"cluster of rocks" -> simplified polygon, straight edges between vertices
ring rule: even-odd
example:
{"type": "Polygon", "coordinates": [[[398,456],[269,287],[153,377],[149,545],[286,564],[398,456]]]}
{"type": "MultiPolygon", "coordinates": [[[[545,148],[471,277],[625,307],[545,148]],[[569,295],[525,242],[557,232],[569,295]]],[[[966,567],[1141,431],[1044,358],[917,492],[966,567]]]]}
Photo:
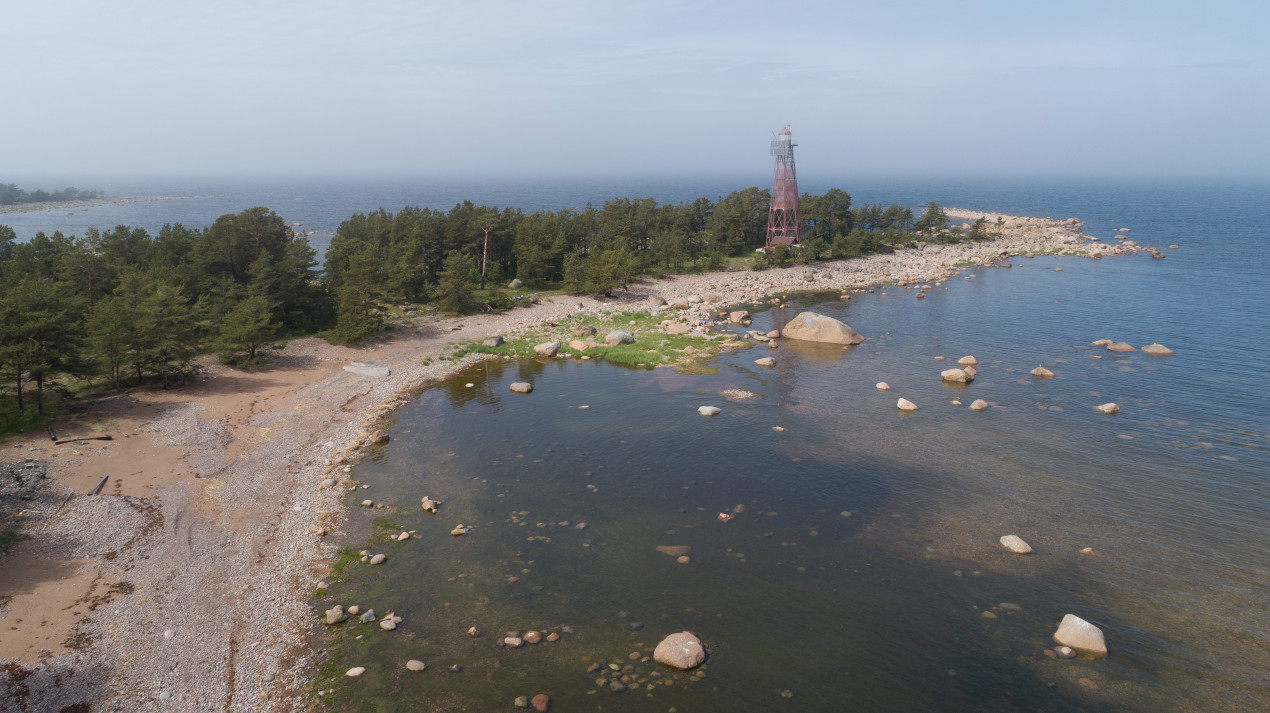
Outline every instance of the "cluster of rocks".
{"type": "Polygon", "coordinates": [[[516,631],[507,632],[505,636],[496,639],[496,645],[509,648],[520,648],[526,645],[535,645],[543,642],[550,643],[558,642],[562,637],[562,633],[569,631],[568,627],[562,627],[561,632],[551,631],[546,633],[536,630],[530,630],[523,633],[516,631]]]}
{"type": "MultiPolygon", "coordinates": [[[[377,621],[377,616],[373,609],[362,610],[359,605],[351,605],[346,609],[341,605],[337,604],[324,612],[324,622],[329,626],[337,625],[356,617],[355,622],[361,624],[373,623],[377,621]]],[[[393,631],[404,620],[391,611],[383,617],[378,620],[379,628],[384,631],[393,631]]]]}
{"type": "Polygon", "coordinates": [[[625,659],[592,662],[586,670],[586,675],[595,677],[594,682],[597,687],[606,688],[615,693],[644,689],[651,692],[660,686],[665,687],[701,681],[707,677],[706,652],[701,640],[690,632],[685,631],[667,636],[650,652],[645,648],[640,648],[627,655],[625,659]],[[653,663],[661,665],[654,667],[649,664],[653,663]]]}

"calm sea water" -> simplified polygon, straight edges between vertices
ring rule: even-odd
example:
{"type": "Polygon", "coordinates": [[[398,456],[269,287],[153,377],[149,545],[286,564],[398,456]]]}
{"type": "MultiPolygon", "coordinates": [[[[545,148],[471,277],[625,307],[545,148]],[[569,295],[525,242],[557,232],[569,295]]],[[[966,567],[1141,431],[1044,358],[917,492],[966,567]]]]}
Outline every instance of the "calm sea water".
{"type": "MultiPolygon", "coordinates": [[[[392,634],[371,629],[341,645],[345,664],[367,666],[364,677],[341,686],[337,707],[349,710],[496,710],[520,695],[551,694],[554,710],[661,711],[1242,711],[1270,709],[1270,385],[1268,364],[1270,191],[1263,185],[1138,185],[1006,182],[833,181],[861,201],[941,204],[1084,220],[1093,236],[1129,226],[1132,239],[1164,249],[1168,257],[1015,259],[1013,269],[973,270],[918,301],[905,289],[861,295],[849,302],[803,296],[792,308],[757,311],[754,329],[777,328],[804,307],[844,319],[869,339],[849,352],[785,342],[771,371],[752,364],[767,348],[721,356],[714,376],[624,369],[597,362],[488,362],[424,392],[398,414],[391,443],[355,469],[376,500],[396,506],[387,517],[422,539],[375,546],[390,556],[385,567],[362,568],[326,600],[396,611],[406,621],[392,634]],[[1058,621],[1071,612],[1103,628],[1112,652],[1106,660],[1052,660],[1043,654],[1058,621]],[[640,660],[663,636],[688,628],[702,637],[710,652],[704,678],[672,673],[640,660]],[[1155,340],[1177,350],[1171,357],[1111,353],[1086,345],[1104,336],[1140,346],[1155,340]],[[979,358],[979,377],[966,388],[943,385],[938,372],[966,353],[979,358]],[[592,664],[631,666],[632,688],[620,694],[596,685],[592,664]],[[507,631],[562,632],[562,640],[511,650],[493,645],[507,631]],[[1012,532],[1037,549],[1026,558],[1004,553],[996,540],[1012,532]],[[718,392],[739,386],[760,394],[749,403],[728,403],[718,392]],[[691,547],[687,566],[656,549],[665,544],[691,547]],[[417,510],[423,494],[446,501],[436,517],[417,510]],[[980,414],[949,402],[977,398],[995,405],[980,414]],[[904,417],[893,406],[900,395],[921,407],[904,417]],[[532,395],[511,394],[509,382],[532,380],[532,395]],[[1042,362],[1057,376],[1036,381],[1027,372],[1042,362]],[[422,675],[401,668],[411,657],[430,664],[422,675]],[[1115,417],[1091,409],[1109,400],[1122,405],[1115,417]],[[705,403],[724,408],[713,420],[695,413],[705,403]],[[464,538],[447,534],[460,521],[475,528],[464,538]],[[745,510],[725,524],[716,515],[739,505],[745,510]]],[[[234,198],[236,207],[265,204],[314,229],[331,229],[351,211],[418,203],[445,206],[462,197],[531,209],[575,206],[617,195],[650,195],[666,201],[723,194],[757,179],[737,182],[570,184],[489,183],[488,193],[429,194],[422,184],[362,184],[302,194],[294,183],[234,198]]],[[[115,207],[129,224],[183,220],[176,201],[115,207]]],[[[354,508],[349,544],[360,546],[374,513],[354,508]]],[[[224,197],[189,199],[213,218],[234,201],[224,197]]]]}

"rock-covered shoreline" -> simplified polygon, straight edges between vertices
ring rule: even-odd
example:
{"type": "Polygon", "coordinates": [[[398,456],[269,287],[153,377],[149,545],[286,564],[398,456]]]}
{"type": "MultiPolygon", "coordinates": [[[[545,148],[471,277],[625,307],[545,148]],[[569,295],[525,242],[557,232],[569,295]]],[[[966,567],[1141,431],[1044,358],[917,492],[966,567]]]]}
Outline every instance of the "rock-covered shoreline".
{"type": "MultiPolygon", "coordinates": [[[[262,383],[213,364],[203,385],[170,397],[143,430],[160,445],[182,449],[191,477],[156,489],[149,497],[75,496],[27,546],[50,561],[83,559],[109,580],[127,583],[75,625],[75,644],[69,650],[6,666],[0,707],[59,709],[92,700],[93,711],[301,711],[310,707],[306,686],[315,678],[317,657],[307,644],[322,628],[309,595],[326,578],[345,519],[351,467],[372,444],[383,420],[426,384],[468,366],[475,356],[452,362],[430,360],[454,341],[513,335],[584,312],[648,307],[649,297],[685,301],[685,309],[662,309],[666,317],[704,329],[726,305],[752,305],[795,290],[856,290],[893,282],[900,289],[952,279],[970,265],[990,265],[1020,255],[1118,255],[1144,249],[1133,245],[1108,245],[1081,234],[1080,222],[1001,216],[1000,238],[984,242],[923,246],[851,260],[754,272],[725,272],[643,281],[611,300],[556,295],[532,307],[503,314],[450,318],[423,317],[364,349],[337,348],[315,339],[295,340],[275,360],[274,371],[294,374],[294,387],[259,395],[225,392],[250,404],[218,412],[209,405],[218,385],[236,378],[239,388],[262,383]],[[375,371],[344,370],[359,361],[375,371]]],[[[39,459],[51,451],[29,436],[12,455],[39,459]]],[[[997,215],[948,209],[949,217],[971,221],[983,215],[995,224],[997,215]]],[[[93,463],[85,448],[80,462],[93,463]]]]}

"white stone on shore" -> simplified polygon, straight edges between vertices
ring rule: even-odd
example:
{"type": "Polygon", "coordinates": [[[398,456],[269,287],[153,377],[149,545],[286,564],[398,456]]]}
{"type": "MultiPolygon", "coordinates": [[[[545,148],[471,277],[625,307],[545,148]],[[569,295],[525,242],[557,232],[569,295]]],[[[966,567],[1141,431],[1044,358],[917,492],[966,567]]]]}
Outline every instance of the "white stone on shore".
{"type": "Polygon", "coordinates": [[[1094,409],[1108,415],[1118,413],[1120,409],[1118,405],[1114,403],[1107,403],[1094,407],[1094,409]]]}
{"type": "Polygon", "coordinates": [[[897,409],[905,411],[912,411],[918,408],[916,404],[904,398],[900,398],[897,402],[897,409]]]}
{"type": "Polygon", "coordinates": [[[357,666],[359,667],[353,667],[346,671],[346,676],[351,677],[357,677],[361,675],[366,671],[365,667],[357,666]]]}
{"type": "Polygon", "coordinates": [[[513,382],[510,386],[510,390],[514,392],[528,394],[533,390],[533,385],[527,382],[513,382]]]}
{"type": "Polygon", "coordinates": [[[1022,539],[1014,535],[1007,535],[1000,538],[1000,544],[1006,549],[1011,552],[1019,554],[1028,554],[1033,552],[1032,547],[1022,539]]]}
{"type": "Polygon", "coordinates": [[[1104,633],[1096,626],[1073,614],[1065,615],[1053,637],[1054,641],[1080,652],[1096,656],[1104,657],[1108,654],[1104,633]]]}
{"type": "Polygon", "coordinates": [[[713,417],[722,411],[719,407],[711,406],[702,406],[698,408],[698,411],[702,416],[713,417]]]}
{"type": "Polygon", "coordinates": [[[384,378],[390,376],[390,370],[386,368],[378,367],[355,365],[347,365],[343,367],[344,370],[357,375],[378,378],[384,378]]]}

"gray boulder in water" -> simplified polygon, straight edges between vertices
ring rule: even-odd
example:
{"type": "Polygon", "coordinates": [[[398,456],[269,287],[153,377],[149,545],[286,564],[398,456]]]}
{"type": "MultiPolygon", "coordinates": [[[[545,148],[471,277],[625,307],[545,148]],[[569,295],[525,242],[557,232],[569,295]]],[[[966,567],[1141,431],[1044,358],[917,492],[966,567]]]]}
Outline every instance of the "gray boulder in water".
{"type": "Polygon", "coordinates": [[[782,336],[788,339],[845,345],[855,345],[864,342],[864,337],[840,320],[809,311],[800,314],[783,327],[782,336]]]}

